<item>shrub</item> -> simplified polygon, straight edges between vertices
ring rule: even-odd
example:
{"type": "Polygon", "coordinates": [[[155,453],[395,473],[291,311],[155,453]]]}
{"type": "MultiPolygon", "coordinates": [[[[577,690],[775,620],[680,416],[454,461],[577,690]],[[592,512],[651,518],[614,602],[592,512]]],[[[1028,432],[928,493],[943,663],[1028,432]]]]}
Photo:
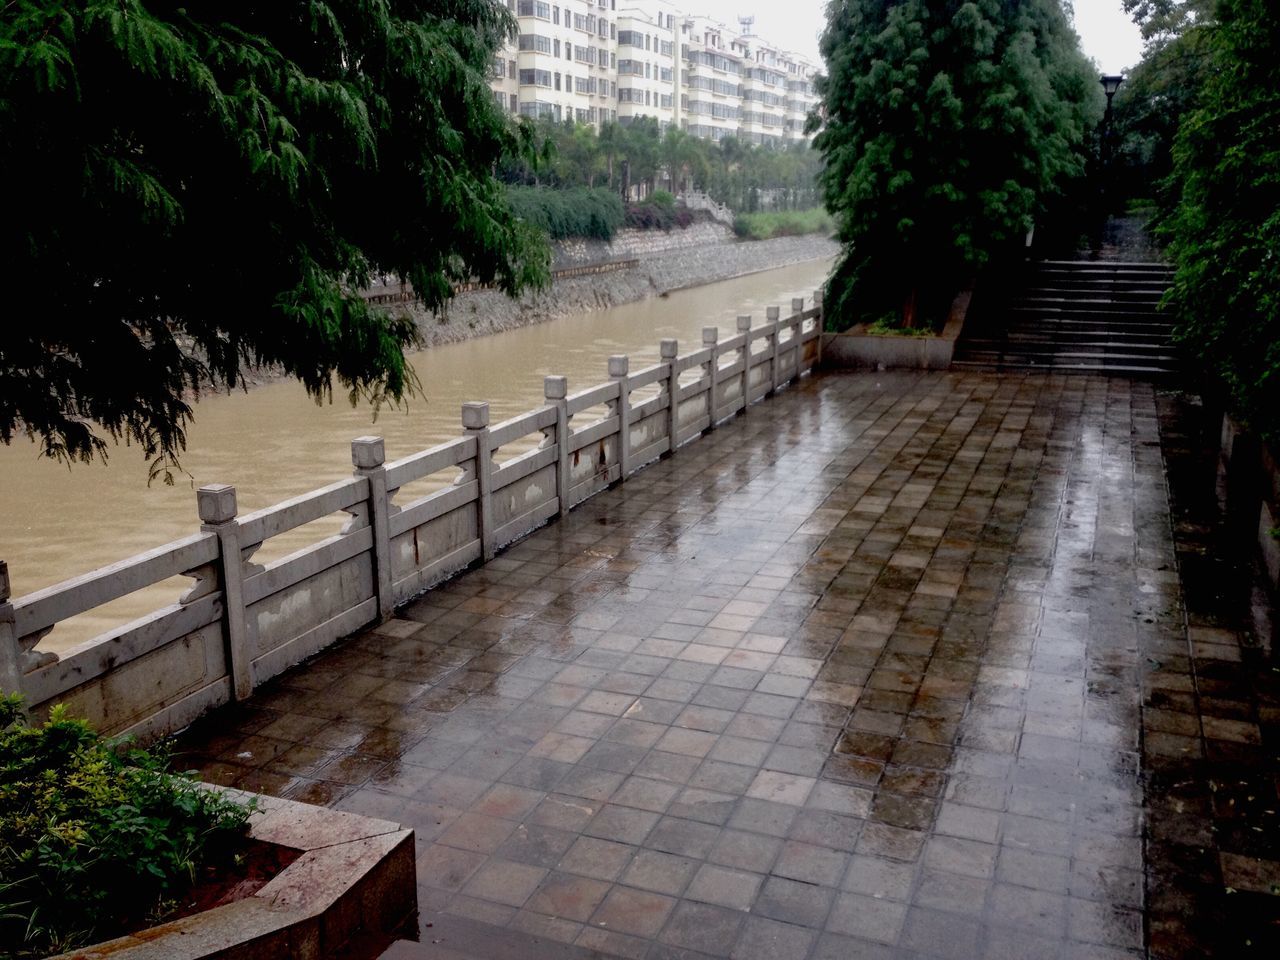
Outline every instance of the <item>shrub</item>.
{"type": "Polygon", "coordinates": [[[17,957],[43,956],[123,934],[133,927],[162,919],[173,907],[173,901],[194,883],[198,868],[218,858],[232,858],[244,833],[250,809],[203,787],[190,778],[167,773],[165,752],[129,749],[121,742],[100,738],[83,720],[71,719],[59,705],[44,725],[31,727],[23,721],[18,697],[0,697],[0,884],[0,954],[17,957]]]}
{"type": "Polygon", "coordinates": [[[580,187],[565,190],[540,187],[510,186],[506,189],[512,209],[519,218],[542,230],[553,239],[584,238],[611,240],[624,222],[625,212],[621,198],[609,189],[580,187]]]}
{"type": "Polygon", "coordinates": [[[664,209],[671,210],[675,208],[676,200],[675,196],[670,192],[663,190],[656,190],[648,197],[647,202],[664,209]]]}
{"type": "Polygon", "coordinates": [[[832,219],[822,208],[802,211],[788,211],[740,214],[735,218],[734,229],[737,236],[744,239],[761,240],[784,236],[792,236],[816,233],[831,233],[834,228],[832,219]]]}
{"type": "Polygon", "coordinates": [[[637,203],[629,204],[627,208],[626,223],[628,227],[639,229],[658,229],[669,231],[674,228],[684,229],[693,223],[694,217],[692,211],[683,206],[676,206],[674,196],[665,191],[656,191],[649,197],[637,203]]]}

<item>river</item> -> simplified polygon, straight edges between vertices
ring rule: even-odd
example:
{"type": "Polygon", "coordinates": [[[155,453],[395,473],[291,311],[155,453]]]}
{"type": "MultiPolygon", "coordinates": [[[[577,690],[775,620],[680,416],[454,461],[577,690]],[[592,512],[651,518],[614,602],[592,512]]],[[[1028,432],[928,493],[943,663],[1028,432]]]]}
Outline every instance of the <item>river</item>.
{"type": "MultiPolygon", "coordinates": [[[[831,263],[822,259],[676,292],[667,296],[576,315],[473,340],[434,347],[411,357],[423,390],[402,409],[383,410],[375,422],[368,406],[351,407],[341,392],[332,404],[317,405],[295,381],[268,383],[243,392],[205,396],[196,406],[181,467],[188,473],[171,486],[147,482],[147,464],[136,447],[114,447],[106,464],[68,466],[40,457],[36,446],[24,440],[0,449],[0,558],[8,561],[13,595],[18,597],[197,531],[195,487],[209,483],[234,483],[242,515],[350,475],[350,439],[366,434],[384,436],[388,461],[459,436],[461,403],[488,399],[493,423],[542,404],[544,375],[567,375],[571,393],[607,380],[606,359],[613,354],[630,354],[633,370],[657,360],[659,339],[677,337],[683,352],[700,347],[702,326],[719,325],[722,339],[733,334],[737,314],[751,314],[761,324],[767,305],[780,305],[786,314],[792,297],[809,296],[824,280],[831,263]]],[[[190,581],[178,579],[131,595],[60,626],[41,643],[41,649],[61,650],[173,600],[190,581]]],[[[335,530],[336,517],[273,542],[255,560],[270,559],[335,530]]]]}

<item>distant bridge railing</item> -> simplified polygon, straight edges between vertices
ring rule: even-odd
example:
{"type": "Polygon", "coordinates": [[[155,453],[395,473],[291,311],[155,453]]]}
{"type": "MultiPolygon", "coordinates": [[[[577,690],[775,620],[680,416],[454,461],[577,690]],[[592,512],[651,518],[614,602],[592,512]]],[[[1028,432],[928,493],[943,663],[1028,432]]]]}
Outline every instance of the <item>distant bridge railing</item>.
{"type": "Polygon", "coordinates": [[[7,567],[0,561],[0,690],[22,693],[33,716],[42,717],[59,701],[106,733],[128,732],[147,739],[174,732],[214,706],[246,698],[263,682],[347,635],[391,617],[396,606],[473,564],[490,560],[498,550],[765,397],[814,367],[821,354],[821,301],[817,294],[812,309],[797,299],[788,318],[771,306],[763,326],[739,316],[735,336],[720,341],[717,327],[704,328],[701,348],[681,356],[676,340],[662,340],[658,363],[633,371],[626,356],[610,357],[607,383],[570,394],[565,377],[546,377],[544,406],[493,425],[487,403],[468,403],[462,409],[463,436],[396,461],[385,462],[383,438],[365,436],[352,442],[354,476],[249,515],[238,515],[234,486],[208,484],[197,491],[200,532],[11,602],[7,567]],[[179,575],[194,582],[175,602],[58,655],[39,649],[39,642],[63,621],[179,575]],[[339,533],[270,563],[253,563],[253,555],[272,538],[340,511],[350,517],[339,533]],[[398,504],[399,490],[435,476],[443,487],[398,504]],[[503,460],[499,453],[530,437],[540,438],[533,448],[503,460]],[[601,406],[605,416],[583,425],[575,422],[601,406]]]}

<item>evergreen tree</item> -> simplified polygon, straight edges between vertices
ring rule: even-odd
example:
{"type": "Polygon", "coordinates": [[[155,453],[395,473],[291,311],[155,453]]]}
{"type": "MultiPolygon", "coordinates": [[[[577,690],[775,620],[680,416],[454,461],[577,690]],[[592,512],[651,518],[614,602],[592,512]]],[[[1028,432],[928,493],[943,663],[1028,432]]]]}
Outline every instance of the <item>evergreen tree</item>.
{"type": "Polygon", "coordinates": [[[486,82],[493,55],[512,34],[515,21],[496,0],[223,0],[215,5],[155,0],[11,0],[0,19],[0,177],[6,192],[0,247],[0,280],[10,301],[0,352],[0,440],[30,434],[50,456],[87,460],[106,451],[106,436],[137,443],[164,470],[183,447],[191,397],[208,383],[231,388],[249,365],[278,364],[319,399],[331,396],[335,381],[355,397],[397,401],[413,386],[403,351],[417,336],[410,319],[370,309],[357,293],[378,273],[406,277],[430,307],[446,303],[456,282],[480,277],[511,293],[547,278],[548,252],[538,234],[513,216],[492,170],[501,156],[520,152],[523,140],[498,109],[486,82]]]}
{"type": "Polygon", "coordinates": [[[1177,203],[1177,181],[1171,177],[1173,166],[1173,145],[1182,119],[1195,108],[1212,62],[1214,26],[1213,0],[1125,0],[1125,5],[1139,25],[1147,44],[1141,61],[1129,73],[1115,98],[1113,123],[1119,144],[1110,174],[1121,198],[1154,201],[1156,213],[1153,224],[1159,224],[1168,219],[1177,203]]]}
{"type": "Polygon", "coordinates": [[[1280,10],[1272,0],[1219,0],[1209,40],[1211,61],[1196,109],[1184,118],[1174,147],[1174,174],[1179,200],[1166,231],[1177,272],[1168,305],[1180,316],[1180,339],[1223,379],[1238,411],[1263,434],[1280,440],[1280,105],[1280,10]]]}
{"type": "Polygon", "coordinates": [[[820,130],[814,142],[827,161],[821,180],[828,209],[836,217],[843,251],[829,284],[828,304],[838,326],[895,316],[912,326],[918,307],[936,317],[955,289],[1003,248],[1017,243],[1054,197],[1084,171],[1086,134],[1101,114],[1101,91],[1058,0],[831,0],[821,46],[828,73],[817,82],[821,105],[810,126],[820,130]]]}

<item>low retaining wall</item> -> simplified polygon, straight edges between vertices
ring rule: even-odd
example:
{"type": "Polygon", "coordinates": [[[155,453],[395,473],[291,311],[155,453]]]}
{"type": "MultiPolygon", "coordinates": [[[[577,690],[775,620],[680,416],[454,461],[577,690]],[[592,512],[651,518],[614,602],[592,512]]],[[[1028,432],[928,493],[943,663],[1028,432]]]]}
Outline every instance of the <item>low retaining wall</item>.
{"type": "Polygon", "coordinates": [[[1230,415],[1224,415],[1222,420],[1218,480],[1219,497],[1224,507],[1228,526],[1248,542],[1256,544],[1265,580],[1275,596],[1280,596],[1280,459],[1271,447],[1246,431],[1230,415]]]}
{"type": "MultiPolygon", "coordinates": [[[[266,796],[257,796],[258,809],[250,818],[249,835],[254,840],[299,851],[303,854],[250,897],[129,935],[55,957],[50,960],[249,960],[283,957],[336,957],[358,937],[388,942],[417,914],[414,831],[394,823],[266,796]]],[[[246,800],[254,795],[210,786],[246,800]]]]}
{"type": "Polygon", "coordinates": [[[355,476],[249,515],[238,516],[235,487],[211,484],[196,491],[201,530],[191,536],[11,602],[6,566],[0,562],[0,690],[21,692],[36,717],[60,701],[106,734],[129,732],[146,739],[178,730],[212,707],[249,697],[256,686],[350,633],[391,616],[395,607],[557,516],[813,368],[820,356],[821,308],[816,296],[814,308],[796,299],[787,318],[772,306],[765,324],[752,327],[750,316],[739,318],[737,335],[721,342],[716,327],[705,328],[701,349],[679,356],[676,340],[662,341],[660,363],[632,372],[626,357],[610,358],[608,382],[570,395],[564,377],[546,378],[545,406],[491,426],[486,402],[463,407],[463,437],[387,464],[381,437],[363,437],[351,443],[355,476]],[[59,622],[176,575],[194,581],[178,602],[73,648],[60,658],[37,645],[59,622]],[[263,543],[278,535],[337,512],[350,517],[340,533],[265,565],[252,562],[263,543]],[[398,503],[400,489],[434,477],[439,489],[398,503]],[[534,448],[502,460],[502,447],[528,447],[530,436],[540,441],[534,448]],[[605,416],[583,425],[587,411],[603,407],[605,416]]]}
{"type": "Polygon", "coordinates": [[[832,368],[911,369],[944,370],[950,367],[956,343],[961,334],[972,296],[972,290],[959,293],[952,304],[947,322],[940,334],[931,336],[879,335],[867,333],[867,325],[860,324],[843,333],[825,334],[823,340],[823,364],[832,368]]]}

